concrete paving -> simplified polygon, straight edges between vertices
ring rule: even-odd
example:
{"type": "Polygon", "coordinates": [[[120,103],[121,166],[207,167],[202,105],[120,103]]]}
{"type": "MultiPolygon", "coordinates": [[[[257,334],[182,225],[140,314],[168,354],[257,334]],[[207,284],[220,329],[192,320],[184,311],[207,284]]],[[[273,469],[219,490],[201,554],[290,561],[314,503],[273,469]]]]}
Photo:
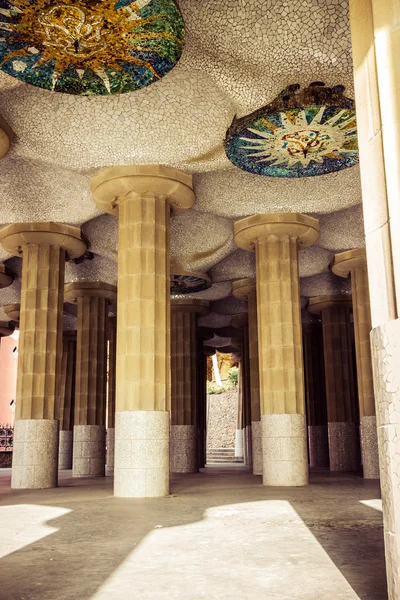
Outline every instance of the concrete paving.
{"type": "Polygon", "coordinates": [[[222,468],[212,467],[194,475],[177,476],[172,481],[170,497],[160,499],[136,500],[113,498],[111,477],[94,480],[73,480],[69,471],[62,473],[59,489],[37,491],[10,491],[10,470],[0,470],[0,599],[15,600],[172,600],[234,600],[387,600],[379,483],[354,476],[313,473],[310,486],[303,488],[266,488],[261,485],[261,478],[253,476],[243,468],[222,468]]]}

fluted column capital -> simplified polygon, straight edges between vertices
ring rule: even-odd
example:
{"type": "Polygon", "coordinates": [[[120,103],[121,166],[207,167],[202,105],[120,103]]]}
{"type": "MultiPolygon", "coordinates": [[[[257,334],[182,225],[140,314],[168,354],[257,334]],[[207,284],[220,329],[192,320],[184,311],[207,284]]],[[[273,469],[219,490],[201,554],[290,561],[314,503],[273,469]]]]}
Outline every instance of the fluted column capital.
{"type": "Polygon", "coordinates": [[[66,303],[77,304],[78,298],[85,297],[98,297],[107,299],[111,302],[115,302],[117,295],[117,287],[108,283],[100,282],[75,282],[66,284],[64,290],[64,300],[66,303]]]}
{"type": "Polygon", "coordinates": [[[345,278],[353,271],[357,268],[362,267],[366,267],[367,263],[366,250],[364,247],[355,249],[339,253],[335,255],[331,263],[331,270],[336,275],[345,278]]]}
{"type": "Polygon", "coordinates": [[[3,309],[5,313],[11,320],[18,321],[20,320],[20,303],[14,303],[16,304],[12,304],[4,306],[3,309]]]}
{"type": "Polygon", "coordinates": [[[13,277],[9,274],[7,272],[4,264],[0,264],[0,289],[3,288],[7,287],[12,284],[13,280],[13,277]]]}
{"type": "Polygon", "coordinates": [[[86,252],[87,246],[82,237],[80,228],[75,227],[68,225],[51,222],[35,222],[31,223],[14,223],[4,227],[0,231],[0,241],[4,249],[8,252],[16,256],[20,256],[23,252],[25,247],[29,245],[37,245],[58,246],[64,249],[69,259],[77,258],[86,252]]]}
{"type": "Polygon", "coordinates": [[[298,213],[283,213],[279,214],[260,214],[247,217],[237,221],[234,224],[234,241],[239,248],[249,251],[255,251],[255,244],[258,239],[267,237],[271,235],[279,237],[286,236],[297,239],[298,246],[304,248],[312,245],[317,241],[319,234],[319,221],[309,216],[298,213]]]}
{"type": "Polygon", "coordinates": [[[328,295],[315,297],[310,299],[308,305],[308,311],[314,314],[320,314],[323,310],[335,308],[352,308],[352,294],[335,294],[333,295],[328,295]]]}
{"type": "Polygon", "coordinates": [[[256,291],[256,282],[255,278],[247,278],[243,279],[236,280],[232,282],[232,295],[238,299],[245,301],[248,301],[249,296],[254,295],[255,297],[256,291]]]}
{"type": "Polygon", "coordinates": [[[100,209],[114,215],[118,215],[120,202],[130,194],[136,194],[143,196],[150,194],[165,196],[175,215],[189,210],[195,202],[195,195],[193,189],[193,180],[192,175],[172,168],[159,165],[131,165],[129,166],[120,166],[104,169],[91,180],[91,187],[94,201],[100,209]]]}
{"type": "Polygon", "coordinates": [[[210,302],[205,300],[197,299],[181,299],[171,298],[171,310],[173,313],[180,312],[186,312],[195,313],[199,315],[207,315],[210,311],[210,302]]]}

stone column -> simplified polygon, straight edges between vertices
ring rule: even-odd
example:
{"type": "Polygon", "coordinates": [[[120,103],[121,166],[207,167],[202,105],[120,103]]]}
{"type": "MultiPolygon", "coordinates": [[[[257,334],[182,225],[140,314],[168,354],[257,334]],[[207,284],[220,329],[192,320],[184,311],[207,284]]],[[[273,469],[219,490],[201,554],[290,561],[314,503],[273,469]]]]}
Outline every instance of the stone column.
{"type": "Polygon", "coordinates": [[[372,329],[366,256],[366,252],[363,248],[345,252],[335,255],[332,265],[332,270],[337,276],[346,277],[351,276],[356,355],[357,365],[358,397],[359,402],[361,447],[364,478],[373,479],[379,479],[379,464],[377,430],[371,354],[370,335],[372,329]]]}
{"type": "Polygon", "coordinates": [[[6,269],[4,264],[0,264],[0,289],[10,286],[13,282],[13,279],[11,275],[7,273],[6,269]]]}
{"type": "Polygon", "coordinates": [[[15,321],[18,322],[20,321],[20,303],[14,303],[16,304],[12,304],[4,306],[3,309],[6,314],[10,319],[15,321]]]}
{"type": "Polygon", "coordinates": [[[248,315],[249,357],[250,379],[251,413],[252,462],[254,475],[262,475],[262,443],[260,407],[260,393],[259,370],[258,345],[257,310],[256,287],[256,282],[254,278],[237,280],[233,282],[233,295],[238,298],[248,302],[248,315]]]}
{"type": "Polygon", "coordinates": [[[73,448],[73,420],[74,410],[75,388],[76,350],[76,331],[64,331],[63,336],[63,347],[62,362],[60,382],[60,395],[61,405],[59,415],[60,426],[59,441],[59,470],[68,470],[72,469],[73,448]]]}
{"type": "Polygon", "coordinates": [[[338,294],[311,298],[307,309],[313,314],[322,314],[324,357],[327,404],[330,471],[358,471],[360,467],[359,454],[359,447],[357,431],[356,396],[352,351],[350,320],[350,314],[352,306],[351,295],[342,295],[338,294]]]}
{"type": "Polygon", "coordinates": [[[0,239],[5,250],[17,256],[22,256],[21,308],[15,427],[12,478],[12,488],[48,488],[57,486],[59,428],[57,410],[57,375],[61,366],[62,348],[62,322],[65,257],[74,258],[81,256],[86,250],[86,245],[81,238],[80,230],[74,227],[53,223],[21,223],[7,226],[0,231],[0,239]]]}
{"type": "Polygon", "coordinates": [[[252,442],[251,419],[250,374],[249,351],[249,331],[248,316],[246,312],[232,316],[232,326],[240,331],[240,335],[232,338],[232,343],[240,348],[239,387],[238,394],[239,398],[238,409],[238,424],[237,435],[240,431],[240,425],[242,426],[243,452],[244,463],[248,468],[252,470],[252,442]]]}
{"type": "Polygon", "coordinates": [[[298,258],[298,248],[312,245],[318,238],[319,224],[316,219],[295,213],[257,215],[240,220],[234,224],[235,242],[240,248],[256,252],[256,284],[259,349],[260,402],[261,412],[263,457],[263,484],[273,486],[298,486],[308,484],[308,470],[301,327],[298,258]]]}
{"type": "Polygon", "coordinates": [[[117,378],[115,442],[114,494],[121,497],[154,497],[167,495],[169,491],[169,423],[170,388],[170,278],[169,223],[171,207],[177,214],[192,207],[195,199],[191,175],[161,166],[131,166],[105,169],[91,181],[95,203],[103,210],[119,216],[117,358],[117,378]]]}
{"type": "Polygon", "coordinates": [[[105,475],[105,432],[106,410],[106,378],[108,311],[109,303],[116,301],[116,286],[101,282],[79,282],[66,284],[65,289],[65,302],[78,304],[77,328],[76,371],[73,446],[73,477],[100,477],[105,475]]]}
{"type": "Polygon", "coordinates": [[[322,329],[321,323],[317,321],[310,321],[302,324],[303,338],[303,346],[305,377],[305,385],[308,429],[309,453],[310,467],[329,468],[329,456],[328,435],[326,394],[325,385],[325,374],[322,329]]]}
{"type": "Polygon", "coordinates": [[[193,473],[198,472],[198,423],[197,419],[198,409],[198,379],[197,366],[198,362],[197,351],[198,342],[197,337],[197,315],[209,313],[209,302],[200,300],[172,299],[171,304],[171,431],[170,468],[171,472],[182,473],[193,473]]]}
{"type": "Polygon", "coordinates": [[[107,469],[114,470],[115,436],[115,408],[116,386],[116,316],[110,316],[108,320],[109,325],[108,332],[109,351],[108,360],[108,402],[107,409],[108,413],[107,424],[107,434],[106,439],[107,443],[106,462],[107,469]]]}

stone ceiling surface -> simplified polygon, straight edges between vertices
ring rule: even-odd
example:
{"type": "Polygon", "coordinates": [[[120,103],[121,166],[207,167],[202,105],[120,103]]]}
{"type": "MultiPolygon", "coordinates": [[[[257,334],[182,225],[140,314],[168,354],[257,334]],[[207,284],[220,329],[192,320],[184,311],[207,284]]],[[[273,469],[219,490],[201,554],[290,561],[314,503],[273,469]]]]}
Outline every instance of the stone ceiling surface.
{"type": "MultiPolygon", "coordinates": [[[[359,168],[355,167],[324,176],[294,180],[262,177],[241,171],[232,165],[226,157],[223,146],[226,131],[235,116],[243,116],[270,102],[290,83],[306,86],[313,81],[344,85],[346,96],[354,97],[351,50],[347,0],[180,0],[179,5],[186,23],[186,43],[181,61],[167,76],[147,88],[118,96],[81,97],[51,92],[27,85],[0,71],[0,114],[16,132],[16,139],[7,157],[0,162],[0,225],[18,221],[52,220],[81,226],[96,259],[68,267],[67,276],[71,281],[92,276],[115,283],[118,234],[118,221],[113,216],[101,214],[92,201],[89,186],[90,176],[102,167],[121,164],[166,164],[193,173],[197,201],[193,209],[184,215],[171,219],[171,258],[189,270],[210,273],[215,286],[198,296],[217,301],[231,294],[231,280],[255,275],[254,255],[236,249],[233,240],[233,221],[250,214],[266,212],[307,212],[320,217],[321,235],[316,245],[300,253],[299,263],[305,296],[317,294],[319,289],[331,289],[328,266],[334,252],[364,245],[359,168]]],[[[18,296],[18,291],[0,290],[0,306],[18,296]]],[[[215,311],[208,322],[229,320],[215,311]]],[[[0,249],[0,261],[10,257],[0,249]]]]}

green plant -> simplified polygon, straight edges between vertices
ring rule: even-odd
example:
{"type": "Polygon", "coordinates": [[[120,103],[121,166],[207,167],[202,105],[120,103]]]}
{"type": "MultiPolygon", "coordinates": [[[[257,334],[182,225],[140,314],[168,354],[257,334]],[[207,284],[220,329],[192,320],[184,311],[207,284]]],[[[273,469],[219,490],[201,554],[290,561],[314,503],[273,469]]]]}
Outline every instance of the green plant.
{"type": "Polygon", "coordinates": [[[233,386],[237,386],[238,382],[239,375],[239,371],[238,367],[233,366],[229,371],[228,374],[229,381],[230,381],[235,385],[233,386]]]}
{"type": "Polygon", "coordinates": [[[207,381],[207,394],[210,395],[220,394],[224,392],[224,387],[220,386],[218,386],[215,382],[211,381],[207,381]]]}

